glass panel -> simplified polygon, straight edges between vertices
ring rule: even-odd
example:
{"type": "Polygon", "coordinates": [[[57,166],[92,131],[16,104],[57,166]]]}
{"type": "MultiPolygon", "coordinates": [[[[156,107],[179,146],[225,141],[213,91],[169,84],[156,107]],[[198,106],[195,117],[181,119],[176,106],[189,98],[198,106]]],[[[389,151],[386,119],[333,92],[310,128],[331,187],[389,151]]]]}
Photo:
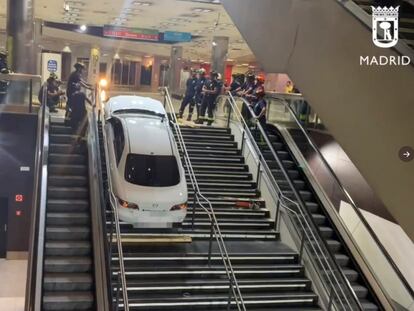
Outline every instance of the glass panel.
{"type": "Polygon", "coordinates": [[[137,185],[157,187],[165,187],[177,185],[180,181],[180,177],[176,158],[173,156],[166,156],[134,154],[129,154],[126,161],[125,172],[125,179],[129,182],[137,185]]]}

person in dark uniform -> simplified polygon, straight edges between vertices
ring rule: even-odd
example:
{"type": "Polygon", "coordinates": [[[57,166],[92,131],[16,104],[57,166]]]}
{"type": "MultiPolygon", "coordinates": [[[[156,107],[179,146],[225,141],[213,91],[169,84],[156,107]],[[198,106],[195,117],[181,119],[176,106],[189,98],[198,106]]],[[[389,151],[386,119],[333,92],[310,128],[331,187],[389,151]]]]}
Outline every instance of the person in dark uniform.
{"type": "Polygon", "coordinates": [[[206,77],[206,72],[204,68],[200,68],[198,72],[198,79],[195,88],[195,92],[194,101],[196,106],[197,112],[197,120],[199,119],[201,107],[202,102],[204,97],[203,90],[204,85],[208,82],[208,81],[206,77]]]}
{"type": "Polygon", "coordinates": [[[214,121],[214,114],[213,114],[217,97],[220,95],[223,87],[223,83],[220,79],[220,74],[214,71],[210,74],[210,79],[207,84],[204,85],[203,90],[204,96],[200,111],[200,115],[198,121],[197,119],[196,124],[203,124],[207,120],[207,125],[211,125],[214,121]],[[206,120],[205,116],[206,110],[208,113],[208,117],[206,120]]]}
{"type": "MultiPolygon", "coordinates": [[[[250,104],[249,96],[253,94],[255,87],[255,75],[249,72],[246,76],[246,80],[243,85],[242,84],[241,90],[238,95],[243,98],[245,98],[250,104]]],[[[250,113],[248,108],[245,104],[242,107],[241,113],[243,117],[246,121],[250,119],[250,113]]]]}
{"type": "MultiPolygon", "coordinates": [[[[64,95],[64,91],[59,90],[59,85],[58,83],[56,74],[52,73],[47,80],[47,98],[46,103],[50,110],[50,112],[57,112],[56,106],[58,105],[59,101],[61,95],[64,95]]],[[[42,86],[39,91],[39,93],[38,98],[40,103],[43,104],[43,98],[44,86],[42,86]]]]}
{"type": "Polygon", "coordinates": [[[235,96],[240,92],[242,88],[241,75],[239,74],[233,74],[232,77],[232,81],[228,90],[233,96],[235,96]]]}
{"type": "MultiPolygon", "coordinates": [[[[0,51],[0,73],[3,74],[9,74],[10,72],[7,62],[7,52],[5,51],[0,51]]],[[[5,99],[6,98],[9,84],[9,82],[10,81],[2,80],[0,82],[0,104],[4,103],[5,99]]]]}
{"type": "Polygon", "coordinates": [[[86,102],[87,102],[92,106],[92,102],[87,98],[86,94],[82,91],[80,82],[74,86],[74,92],[72,93],[71,114],[70,124],[75,133],[79,136],[78,143],[82,139],[85,134],[86,130],[87,119],[86,102]]]}
{"type": "Polygon", "coordinates": [[[255,91],[255,96],[257,100],[255,104],[254,105],[253,109],[255,116],[255,117],[262,126],[265,131],[266,129],[266,119],[267,103],[265,99],[265,91],[263,86],[259,86],[255,91]]]}
{"type": "Polygon", "coordinates": [[[71,109],[72,101],[72,96],[73,94],[76,90],[76,85],[79,84],[83,87],[90,89],[91,89],[91,86],[83,80],[82,76],[85,69],[85,66],[81,63],[77,62],[74,66],[75,70],[70,75],[68,79],[67,86],[67,92],[66,90],[67,98],[67,112],[69,108],[70,109],[71,109]]]}
{"type": "Polygon", "coordinates": [[[189,109],[189,113],[187,119],[187,121],[191,121],[193,112],[194,111],[195,101],[194,97],[195,97],[197,81],[198,81],[197,77],[197,73],[193,68],[191,71],[191,76],[188,80],[187,78],[186,87],[186,92],[180,108],[178,118],[182,118],[184,112],[187,105],[190,105],[189,109]]]}

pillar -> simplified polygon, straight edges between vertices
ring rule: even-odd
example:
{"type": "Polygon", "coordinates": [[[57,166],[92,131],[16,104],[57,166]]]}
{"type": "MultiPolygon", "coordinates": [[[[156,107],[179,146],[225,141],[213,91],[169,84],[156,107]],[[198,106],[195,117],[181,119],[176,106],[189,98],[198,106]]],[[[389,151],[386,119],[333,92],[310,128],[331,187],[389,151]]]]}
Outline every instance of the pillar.
{"type": "Polygon", "coordinates": [[[95,47],[91,49],[90,54],[90,58],[88,72],[88,83],[92,84],[94,85],[98,83],[100,78],[99,76],[100,70],[100,49],[96,47],[95,47]]]}
{"type": "Polygon", "coordinates": [[[9,53],[9,65],[14,72],[34,74],[36,73],[36,59],[34,47],[34,0],[8,0],[7,25],[7,46],[9,53]]]}
{"type": "Polygon", "coordinates": [[[211,62],[213,71],[217,71],[219,73],[224,77],[225,71],[226,62],[228,54],[229,38],[227,37],[220,36],[216,36],[213,38],[212,49],[212,58],[211,62]]]}
{"type": "Polygon", "coordinates": [[[174,93],[178,91],[179,90],[180,82],[180,76],[181,66],[183,54],[183,47],[177,46],[173,46],[171,50],[170,65],[170,76],[169,83],[170,93],[174,93]]]}

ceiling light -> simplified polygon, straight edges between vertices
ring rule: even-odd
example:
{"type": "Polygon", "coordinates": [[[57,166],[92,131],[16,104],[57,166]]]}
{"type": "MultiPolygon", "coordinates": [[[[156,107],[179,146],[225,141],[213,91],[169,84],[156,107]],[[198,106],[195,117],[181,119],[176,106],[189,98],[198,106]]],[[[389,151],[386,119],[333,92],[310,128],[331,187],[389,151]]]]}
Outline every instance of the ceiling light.
{"type": "Polygon", "coordinates": [[[66,3],[65,4],[64,2],[63,7],[65,11],[69,11],[70,9],[70,5],[66,3]]]}
{"type": "Polygon", "coordinates": [[[198,13],[208,13],[213,11],[212,9],[204,8],[193,8],[192,11],[198,13]]]}
{"type": "Polygon", "coordinates": [[[217,44],[214,40],[212,43],[213,46],[217,46],[217,44]]]}
{"type": "Polygon", "coordinates": [[[139,1],[135,1],[131,4],[139,6],[150,6],[153,4],[150,2],[143,2],[139,1]]]}
{"type": "Polygon", "coordinates": [[[115,53],[114,57],[113,58],[113,59],[118,60],[120,59],[120,57],[118,53],[115,53]]]}
{"type": "Polygon", "coordinates": [[[62,50],[63,53],[71,53],[72,52],[69,46],[67,44],[62,50]]]}
{"type": "Polygon", "coordinates": [[[87,26],[85,25],[81,25],[79,29],[81,30],[79,31],[85,32],[87,30],[87,26]]]}

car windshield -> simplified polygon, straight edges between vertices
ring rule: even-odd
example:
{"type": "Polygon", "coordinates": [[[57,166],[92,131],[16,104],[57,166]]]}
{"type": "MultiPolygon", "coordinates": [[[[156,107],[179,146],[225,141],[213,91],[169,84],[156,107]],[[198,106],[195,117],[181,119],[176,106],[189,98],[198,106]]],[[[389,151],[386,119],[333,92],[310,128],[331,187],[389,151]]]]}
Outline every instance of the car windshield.
{"type": "Polygon", "coordinates": [[[148,155],[136,154],[129,154],[126,159],[125,176],[126,181],[141,186],[164,187],[172,186],[176,185],[180,182],[180,178],[178,166],[176,158],[173,156],[148,155]]]}

